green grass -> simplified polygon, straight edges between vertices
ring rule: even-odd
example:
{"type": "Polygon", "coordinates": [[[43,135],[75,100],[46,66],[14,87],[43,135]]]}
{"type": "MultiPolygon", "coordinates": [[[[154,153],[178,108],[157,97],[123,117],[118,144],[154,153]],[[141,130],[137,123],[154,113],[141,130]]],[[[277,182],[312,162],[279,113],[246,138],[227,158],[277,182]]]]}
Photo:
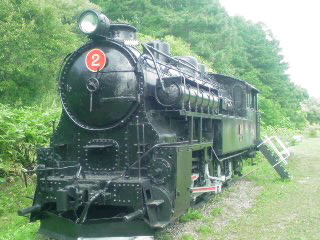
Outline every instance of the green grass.
{"type": "Polygon", "coordinates": [[[181,239],[182,240],[194,240],[194,238],[192,236],[188,235],[183,235],[181,239]]]}
{"type": "Polygon", "coordinates": [[[310,127],[308,131],[310,131],[308,133],[309,137],[315,138],[318,137],[319,133],[318,135],[319,128],[318,128],[314,126],[312,127],[310,127]]]}
{"type": "Polygon", "coordinates": [[[211,215],[214,216],[218,216],[222,214],[223,210],[222,208],[215,208],[211,211],[211,215]]]}
{"type": "Polygon", "coordinates": [[[200,239],[213,239],[218,240],[222,239],[251,240],[275,239],[288,240],[296,239],[315,240],[320,239],[320,147],[320,139],[307,139],[293,148],[294,154],[287,168],[293,177],[292,181],[282,181],[266,161],[259,157],[257,166],[246,166],[245,172],[249,172],[256,168],[258,169],[246,178],[262,187],[262,191],[253,207],[250,209],[238,219],[231,222],[220,231],[209,231],[213,226],[209,223],[205,226],[201,226],[198,231],[200,235],[200,239]]]}
{"type": "Polygon", "coordinates": [[[182,222],[182,223],[191,221],[196,220],[202,219],[203,217],[202,213],[198,210],[194,209],[189,209],[187,212],[187,213],[180,217],[179,221],[182,222]]]}
{"type": "Polygon", "coordinates": [[[25,196],[32,196],[34,189],[34,184],[26,188],[19,179],[14,183],[0,183],[0,240],[32,240],[37,239],[36,234],[39,224],[37,223],[33,224],[29,223],[28,218],[18,216],[17,213],[18,210],[32,205],[32,201],[25,196]]]}
{"type": "Polygon", "coordinates": [[[202,226],[200,226],[197,230],[197,232],[201,234],[201,235],[208,236],[212,235],[213,231],[212,226],[204,225],[202,226]]]}

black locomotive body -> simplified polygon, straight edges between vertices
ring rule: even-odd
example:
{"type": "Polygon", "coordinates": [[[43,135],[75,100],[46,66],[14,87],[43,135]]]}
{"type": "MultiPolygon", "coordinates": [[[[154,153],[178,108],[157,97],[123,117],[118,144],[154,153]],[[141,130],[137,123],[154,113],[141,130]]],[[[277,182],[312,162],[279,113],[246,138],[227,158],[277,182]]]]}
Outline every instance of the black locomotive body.
{"type": "Polygon", "coordinates": [[[63,110],[60,122],[55,131],[49,148],[43,148],[38,150],[37,185],[33,206],[20,212],[21,216],[31,212],[31,221],[41,220],[40,233],[58,239],[98,238],[105,237],[147,235],[154,229],[162,228],[182,214],[194,203],[209,195],[220,192],[223,185],[235,174],[241,174],[242,160],[254,156],[259,135],[259,118],[257,104],[257,90],[246,82],[226,76],[206,72],[205,67],[192,57],[171,57],[168,43],[157,41],[142,45],[143,51],[138,50],[137,45],[136,28],[125,24],[110,24],[103,15],[94,11],[87,11],[81,16],[88,19],[88,14],[98,18],[103,24],[97,27],[96,33],[89,35],[90,41],[67,57],[60,74],[60,88],[63,110]]]}

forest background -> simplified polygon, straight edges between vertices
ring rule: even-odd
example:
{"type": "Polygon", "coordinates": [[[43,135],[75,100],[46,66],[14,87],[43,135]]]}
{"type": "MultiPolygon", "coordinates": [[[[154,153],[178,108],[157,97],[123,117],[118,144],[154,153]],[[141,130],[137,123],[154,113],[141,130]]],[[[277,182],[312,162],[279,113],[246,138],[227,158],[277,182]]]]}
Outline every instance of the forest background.
{"type": "Polygon", "coordinates": [[[137,27],[141,41],[148,41],[152,39],[161,39],[170,43],[173,55],[194,56],[205,63],[209,69],[215,72],[233,76],[247,81],[261,91],[259,101],[262,123],[264,129],[302,129],[311,124],[320,123],[320,101],[309,97],[306,90],[294,84],[286,73],[289,65],[284,61],[278,41],[274,37],[271,30],[261,23],[253,23],[241,17],[231,17],[217,0],[68,0],[0,0],[0,147],[0,183],[6,181],[11,175],[15,175],[24,168],[32,168],[36,162],[36,147],[47,144],[52,133],[51,122],[58,121],[61,110],[58,91],[58,72],[65,57],[87,41],[77,28],[77,20],[80,13],[87,8],[102,10],[112,21],[130,23],[137,27]]]}

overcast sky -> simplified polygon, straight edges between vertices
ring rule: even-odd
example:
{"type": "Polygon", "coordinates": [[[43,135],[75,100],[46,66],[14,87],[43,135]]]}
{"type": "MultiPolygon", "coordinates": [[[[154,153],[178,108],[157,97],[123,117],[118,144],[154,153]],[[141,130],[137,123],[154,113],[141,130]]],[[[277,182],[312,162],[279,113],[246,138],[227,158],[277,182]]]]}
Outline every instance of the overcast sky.
{"type": "Polygon", "coordinates": [[[280,41],[280,45],[283,50],[282,54],[285,56],[285,60],[289,63],[290,68],[288,72],[291,76],[291,80],[297,84],[307,89],[311,96],[320,97],[320,20],[320,0],[232,0],[219,0],[226,9],[230,15],[239,15],[243,16],[247,19],[256,22],[263,22],[272,31],[276,38],[280,41]]]}

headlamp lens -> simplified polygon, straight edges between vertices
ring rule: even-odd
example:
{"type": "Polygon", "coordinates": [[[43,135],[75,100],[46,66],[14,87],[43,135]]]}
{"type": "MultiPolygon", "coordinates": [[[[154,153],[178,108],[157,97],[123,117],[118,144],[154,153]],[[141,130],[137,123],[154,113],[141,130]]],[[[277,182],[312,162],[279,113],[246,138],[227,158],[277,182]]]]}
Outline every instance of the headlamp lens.
{"type": "Polygon", "coordinates": [[[98,25],[98,16],[93,12],[89,12],[85,14],[80,18],[79,25],[80,29],[83,33],[90,34],[94,32],[97,29],[98,25]]]}

